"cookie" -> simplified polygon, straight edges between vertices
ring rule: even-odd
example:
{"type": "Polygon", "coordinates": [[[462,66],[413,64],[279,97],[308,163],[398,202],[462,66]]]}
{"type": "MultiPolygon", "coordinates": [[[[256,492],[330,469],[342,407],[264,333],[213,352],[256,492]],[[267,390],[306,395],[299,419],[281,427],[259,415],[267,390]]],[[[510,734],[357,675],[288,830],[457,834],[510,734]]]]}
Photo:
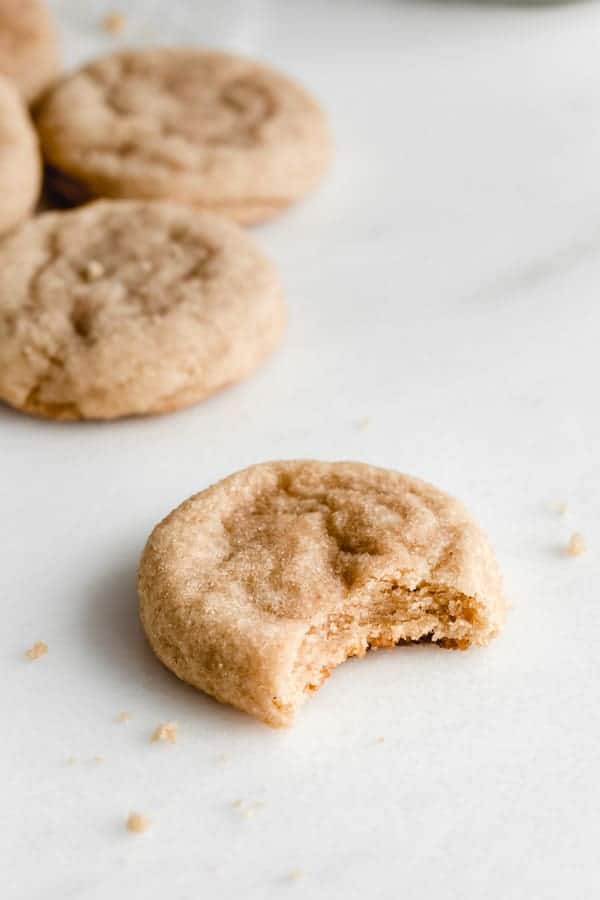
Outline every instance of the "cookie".
{"type": "Polygon", "coordinates": [[[56,32],[47,7],[41,0],[0,0],[0,71],[15,83],[27,103],[34,103],[54,79],[59,68],[56,32]]]}
{"type": "Polygon", "coordinates": [[[289,725],[307,694],[316,691],[333,668],[351,656],[362,656],[370,647],[391,647],[405,641],[431,641],[451,649],[487,644],[503,624],[505,605],[498,566],[484,534],[459,502],[429,484],[396,472],[351,462],[285,461],[256,465],[235,474],[184,502],[153,530],[142,555],[138,575],[141,620],[151,646],[161,661],[184,681],[275,726],[289,725]]]}
{"type": "Polygon", "coordinates": [[[168,411],[199,401],[219,389],[248,375],[278,343],[285,318],[278,275],[247,234],[233,223],[216,215],[173,204],[129,201],[99,201],[77,210],[42,214],[0,244],[0,399],[29,413],[60,419],[103,418],[168,411]]]}
{"type": "Polygon", "coordinates": [[[37,139],[26,110],[16,89],[9,81],[0,76],[0,236],[14,227],[29,215],[35,206],[40,191],[41,179],[41,162],[37,139]]]}
{"type": "Polygon", "coordinates": [[[324,117],[317,103],[299,86],[281,74],[256,62],[224,52],[195,49],[129,49],[90,63],[55,87],[42,105],[37,121],[45,157],[54,171],[55,187],[74,203],[92,197],[165,199],[219,212],[245,224],[269,218],[305,194],[321,178],[329,157],[329,139],[324,117]]]}

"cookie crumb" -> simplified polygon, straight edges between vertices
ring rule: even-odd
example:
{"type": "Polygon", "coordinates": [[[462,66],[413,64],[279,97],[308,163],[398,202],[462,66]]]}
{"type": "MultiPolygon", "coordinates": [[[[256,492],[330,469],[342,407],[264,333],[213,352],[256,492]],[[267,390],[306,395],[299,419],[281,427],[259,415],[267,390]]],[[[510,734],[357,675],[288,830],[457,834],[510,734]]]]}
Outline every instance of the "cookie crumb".
{"type": "Polygon", "coordinates": [[[152,735],[151,740],[153,743],[161,741],[173,744],[176,743],[178,735],[177,732],[178,727],[176,722],[169,722],[158,725],[152,735]]]}
{"type": "Polygon", "coordinates": [[[574,557],[580,556],[586,552],[587,548],[586,542],[582,534],[578,532],[574,532],[571,536],[567,546],[567,552],[569,556],[574,557]]]}
{"type": "Polygon", "coordinates": [[[102,21],[102,27],[104,31],[112,35],[117,35],[122,33],[126,25],[126,16],[122,13],[117,11],[113,11],[105,15],[102,21]]]}
{"type": "Polygon", "coordinates": [[[129,832],[139,834],[146,832],[151,827],[151,822],[145,815],[135,812],[131,812],[126,819],[126,827],[129,832]]]}
{"type": "Polygon", "coordinates": [[[246,819],[250,819],[259,811],[265,807],[265,803],[262,801],[258,801],[243,809],[243,814],[246,819]]]}
{"type": "Polygon", "coordinates": [[[105,273],[105,268],[98,260],[90,260],[87,264],[85,270],[85,276],[88,281],[95,281],[101,278],[105,273]]]}
{"type": "Polygon", "coordinates": [[[381,744],[385,742],[385,738],[384,736],[380,736],[376,738],[376,743],[381,744]]]}
{"type": "Polygon", "coordinates": [[[48,653],[48,648],[47,644],[43,641],[36,641],[25,653],[26,658],[31,661],[36,660],[48,653]]]}
{"type": "Polygon", "coordinates": [[[369,428],[372,423],[372,419],[369,417],[365,417],[358,421],[357,427],[360,431],[364,431],[369,428]]]}
{"type": "Polygon", "coordinates": [[[228,765],[231,761],[231,756],[227,753],[220,753],[216,759],[217,764],[223,766],[228,765]]]}
{"type": "Polygon", "coordinates": [[[129,721],[132,717],[130,712],[126,711],[121,711],[115,718],[116,723],[125,723],[129,721]]]}
{"type": "Polygon", "coordinates": [[[240,813],[244,818],[249,819],[253,817],[259,810],[265,807],[265,801],[257,801],[246,805],[243,800],[239,799],[232,803],[232,807],[240,812],[240,813]]]}
{"type": "Polygon", "coordinates": [[[299,869],[292,869],[288,874],[288,880],[293,881],[298,881],[304,878],[304,872],[299,869]]]}

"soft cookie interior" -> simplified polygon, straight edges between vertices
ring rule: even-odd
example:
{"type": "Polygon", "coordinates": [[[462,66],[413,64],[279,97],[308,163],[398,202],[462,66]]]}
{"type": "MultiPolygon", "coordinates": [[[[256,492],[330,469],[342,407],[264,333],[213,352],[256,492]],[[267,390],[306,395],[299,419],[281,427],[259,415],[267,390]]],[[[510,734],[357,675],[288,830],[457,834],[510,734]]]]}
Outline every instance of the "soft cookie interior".
{"type": "Polygon", "coordinates": [[[412,590],[393,581],[376,580],[369,584],[352,603],[323,617],[316,617],[307,629],[299,647],[292,670],[282,675],[281,683],[283,688],[281,695],[273,698],[273,724],[288,724],[308,695],[317,691],[335,667],[352,657],[362,657],[370,649],[391,648],[399,644],[428,641],[450,649],[466,649],[473,644],[484,644],[495,632],[487,618],[483,605],[474,597],[468,596],[442,584],[421,582],[412,590]]]}

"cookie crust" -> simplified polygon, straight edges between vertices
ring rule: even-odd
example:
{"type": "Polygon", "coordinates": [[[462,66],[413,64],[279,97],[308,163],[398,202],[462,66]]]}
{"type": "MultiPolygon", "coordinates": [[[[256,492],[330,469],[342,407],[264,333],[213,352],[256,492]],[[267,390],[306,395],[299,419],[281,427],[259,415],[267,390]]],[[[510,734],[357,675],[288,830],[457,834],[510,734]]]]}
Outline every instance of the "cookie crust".
{"type": "Polygon", "coordinates": [[[59,419],[104,418],[169,411],[201,400],[219,389],[248,375],[274,348],[280,339],[285,317],[278,275],[251,239],[236,224],[215,215],[172,204],[117,201],[100,201],[67,213],[47,213],[21,227],[0,246],[0,399],[28,413],[59,419]]]}
{"type": "Polygon", "coordinates": [[[27,103],[35,103],[57,75],[59,66],[58,47],[56,32],[48,8],[41,0],[0,0],[0,72],[14,82],[27,103]]]}
{"type": "Polygon", "coordinates": [[[0,76],[0,236],[16,226],[31,213],[38,199],[41,183],[41,162],[37,138],[29,118],[15,87],[7,80],[0,76]]]}
{"type": "Polygon", "coordinates": [[[56,173],[55,185],[67,198],[96,197],[167,199],[222,213],[247,224],[271,217],[309,191],[321,177],[329,159],[329,137],[323,114],[315,100],[299,85],[269,67],[229,53],[197,49],[163,48],[119,52],[92,62],[64,80],[52,90],[39,111],[37,122],[46,159],[56,173]]]}
{"type": "Polygon", "coordinates": [[[487,644],[503,625],[505,606],[499,569],[485,535],[458,501],[420,480],[396,472],[351,462],[284,461],[260,464],[237,473],[185,501],[154,529],[141,556],[138,577],[141,622],[154,652],[178,677],[222,701],[252,714],[273,726],[289,725],[306,696],[316,690],[336,665],[373,647],[390,647],[405,641],[430,640],[452,649],[487,644]]]}

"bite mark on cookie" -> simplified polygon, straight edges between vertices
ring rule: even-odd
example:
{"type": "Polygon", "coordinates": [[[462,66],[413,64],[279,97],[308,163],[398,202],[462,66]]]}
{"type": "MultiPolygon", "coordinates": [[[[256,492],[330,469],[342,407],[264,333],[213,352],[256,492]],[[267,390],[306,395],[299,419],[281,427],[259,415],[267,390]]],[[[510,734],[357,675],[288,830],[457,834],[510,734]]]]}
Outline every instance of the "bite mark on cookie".
{"type": "Polygon", "coordinates": [[[299,461],[262,464],[238,473],[184,503],[153,531],[139,569],[140,608],[143,626],[156,653],[180,678],[275,725],[289,725],[304,700],[322,685],[334,668],[353,656],[363,656],[369,649],[390,648],[409,642],[426,642],[454,650],[487,644],[502,626],[506,606],[498,567],[485,536],[459,503],[433,487],[408,476],[360,464],[299,461]]]}

